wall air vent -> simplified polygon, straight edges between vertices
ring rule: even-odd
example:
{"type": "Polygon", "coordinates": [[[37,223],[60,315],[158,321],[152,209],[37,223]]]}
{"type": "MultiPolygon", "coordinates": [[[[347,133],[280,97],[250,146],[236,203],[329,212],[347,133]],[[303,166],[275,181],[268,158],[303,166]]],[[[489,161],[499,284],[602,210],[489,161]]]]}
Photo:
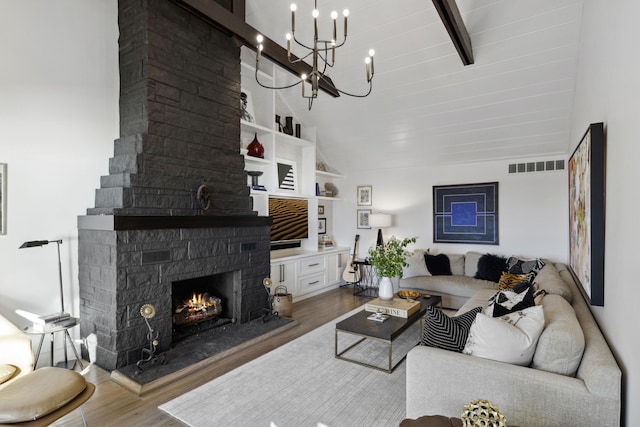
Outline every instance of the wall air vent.
{"type": "Polygon", "coordinates": [[[543,161],[520,163],[513,163],[508,165],[508,173],[512,174],[515,173],[543,172],[548,171],[560,171],[565,169],[565,160],[550,160],[548,161],[543,161]]]}

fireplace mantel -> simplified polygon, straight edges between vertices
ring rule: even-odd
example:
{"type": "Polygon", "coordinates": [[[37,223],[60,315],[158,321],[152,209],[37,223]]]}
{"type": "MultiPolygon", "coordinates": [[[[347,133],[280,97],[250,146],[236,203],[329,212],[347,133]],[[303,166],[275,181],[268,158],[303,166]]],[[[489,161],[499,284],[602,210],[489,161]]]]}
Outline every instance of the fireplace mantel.
{"type": "Polygon", "coordinates": [[[78,229],[84,229],[110,231],[167,229],[184,228],[206,228],[229,227],[244,227],[269,226],[273,223],[271,217],[249,215],[243,216],[136,216],[114,215],[87,215],[78,217],[78,229]]]}

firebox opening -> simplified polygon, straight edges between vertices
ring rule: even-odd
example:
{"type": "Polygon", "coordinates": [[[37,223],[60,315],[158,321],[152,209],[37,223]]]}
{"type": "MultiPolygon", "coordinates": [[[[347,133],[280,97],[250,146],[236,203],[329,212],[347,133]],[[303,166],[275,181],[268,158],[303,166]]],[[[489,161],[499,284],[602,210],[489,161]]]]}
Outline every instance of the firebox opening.
{"type": "Polygon", "coordinates": [[[233,274],[233,272],[225,273],[172,282],[172,345],[187,337],[209,329],[233,323],[237,321],[233,274]]]}

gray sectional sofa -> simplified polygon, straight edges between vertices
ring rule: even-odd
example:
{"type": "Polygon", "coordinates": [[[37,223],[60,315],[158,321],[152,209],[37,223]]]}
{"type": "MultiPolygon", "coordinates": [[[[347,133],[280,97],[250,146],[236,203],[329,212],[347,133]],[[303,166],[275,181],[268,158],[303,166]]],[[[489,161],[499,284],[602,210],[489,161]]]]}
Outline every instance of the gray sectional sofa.
{"type": "MultiPolygon", "coordinates": [[[[406,390],[406,418],[417,418],[424,415],[442,415],[459,418],[464,406],[472,400],[487,399],[500,408],[510,425],[533,427],[578,426],[619,426],[621,411],[621,371],[576,283],[565,265],[547,261],[536,277],[536,286],[547,291],[541,302],[544,314],[544,327],[539,337],[531,365],[522,366],[421,345],[411,350],[407,357],[406,390]]],[[[496,291],[498,284],[472,278],[470,272],[448,276],[416,276],[411,273],[400,281],[400,287],[443,295],[444,306],[459,308],[456,316],[479,306],[486,307],[489,299],[496,291]]],[[[471,253],[467,265],[470,270],[478,258],[476,253],[471,253]]]]}

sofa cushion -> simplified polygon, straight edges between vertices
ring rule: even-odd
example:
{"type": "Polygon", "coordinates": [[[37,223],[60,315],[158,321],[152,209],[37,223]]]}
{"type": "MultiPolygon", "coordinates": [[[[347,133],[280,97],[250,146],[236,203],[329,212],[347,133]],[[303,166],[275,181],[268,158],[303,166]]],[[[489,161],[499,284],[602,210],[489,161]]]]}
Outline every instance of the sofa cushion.
{"type": "Polygon", "coordinates": [[[403,267],[403,272],[402,277],[407,278],[419,276],[429,276],[430,274],[426,266],[425,257],[425,251],[418,249],[416,249],[406,258],[407,266],[403,267]]]}
{"type": "Polygon", "coordinates": [[[507,271],[510,273],[519,274],[523,274],[534,273],[534,275],[542,269],[545,264],[541,259],[525,260],[511,255],[507,261],[507,271]]]}
{"type": "Polygon", "coordinates": [[[476,275],[478,268],[478,260],[482,257],[483,253],[470,251],[465,254],[465,269],[464,274],[469,277],[473,277],[476,275]]]}
{"type": "Polygon", "coordinates": [[[15,423],[33,420],[44,416],[62,407],[79,395],[86,388],[87,384],[83,376],[77,372],[61,368],[45,367],[18,378],[13,381],[0,391],[0,422],[7,423],[15,423]]]}
{"type": "Polygon", "coordinates": [[[503,316],[495,318],[479,313],[471,326],[466,344],[462,353],[474,356],[524,366],[528,366],[533,358],[538,340],[544,326],[544,315],[542,306],[535,306],[503,316]]]}
{"type": "Polygon", "coordinates": [[[478,262],[478,269],[474,277],[478,279],[482,279],[492,281],[497,283],[499,280],[501,275],[506,269],[506,258],[499,256],[490,254],[486,254],[481,256],[478,262]]]}
{"type": "Polygon", "coordinates": [[[454,295],[466,298],[473,296],[479,289],[491,289],[493,295],[497,289],[497,284],[489,281],[471,278],[466,276],[441,275],[439,276],[419,276],[408,278],[402,278],[400,281],[400,287],[404,289],[411,289],[442,294],[454,295]]]}
{"type": "Polygon", "coordinates": [[[523,274],[518,274],[503,272],[500,277],[498,284],[498,289],[500,290],[511,289],[517,284],[522,282],[533,281],[535,276],[533,273],[523,274]]]}
{"type": "Polygon", "coordinates": [[[438,275],[452,275],[450,263],[448,256],[444,254],[432,255],[426,252],[424,256],[427,268],[431,275],[435,276],[438,275]]]}
{"type": "Polygon", "coordinates": [[[424,317],[423,332],[423,338],[422,343],[427,346],[458,352],[461,352],[465,346],[471,325],[474,320],[476,315],[481,312],[482,307],[477,307],[459,316],[449,317],[436,307],[428,306],[424,317]]]}
{"type": "Polygon", "coordinates": [[[534,294],[534,287],[527,282],[523,282],[521,285],[525,285],[519,289],[511,290],[506,290],[500,291],[490,300],[490,304],[484,312],[486,314],[493,317],[498,317],[502,316],[531,307],[535,305],[534,294]]]}
{"type": "Polygon", "coordinates": [[[584,334],[572,306],[562,297],[558,295],[546,295],[542,301],[545,315],[545,326],[538,343],[531,367],[546,371],[570,376],[574,376],[581,362],[585,346],[584,334]]]}
{"type": "Polygon", "coordinates": [[[17,370],[18,369],[14,366],[9,364],[4,364],[0,365],[0,384],[2,384],[8,380],[13,377],[17,370]]]}
{"type": "Polygon", "coordinates": [[[450,267],[452,275],[464,275],[465,261],[465,255],[461,254],[447,254],[450,263],[450,267]]]}
{"type": "Polygon", "coordinates": [[[566,299],[571,305],[572,301],[572,294],[569,286],[561,277],[558,271],[552,263],[546,263],[536,276],[534,283],[539,290],[543,290],[547,292],[547,294],[553,294],[560,295],[566,299]]]}

